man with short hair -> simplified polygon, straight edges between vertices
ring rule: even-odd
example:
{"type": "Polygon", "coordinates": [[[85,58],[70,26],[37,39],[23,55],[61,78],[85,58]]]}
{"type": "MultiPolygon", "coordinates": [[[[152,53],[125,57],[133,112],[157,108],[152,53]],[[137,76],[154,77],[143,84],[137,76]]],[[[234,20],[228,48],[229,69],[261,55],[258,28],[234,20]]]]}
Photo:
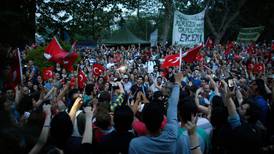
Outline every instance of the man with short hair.
{"type": "Polygon", "coordinates": [[[179,94],[181,82],[183,75],[180,73],[175,76],[175,84],[172,90],[171,96],[169,98],[168,102],[169,104],[167,114],[167,123],[164,129],[161,131],[161,125],[163,118],[163,112],[159,106],[156,102],[149,103],[143,110],[143,120],[148,130],[148,135],[135,138],[130,142],[129,150],[129,154],[142,153],[142,154],[161,153],[176,153],[176,144],[178,127],[177,124],[177,106],[179,98],[179,94]]]}

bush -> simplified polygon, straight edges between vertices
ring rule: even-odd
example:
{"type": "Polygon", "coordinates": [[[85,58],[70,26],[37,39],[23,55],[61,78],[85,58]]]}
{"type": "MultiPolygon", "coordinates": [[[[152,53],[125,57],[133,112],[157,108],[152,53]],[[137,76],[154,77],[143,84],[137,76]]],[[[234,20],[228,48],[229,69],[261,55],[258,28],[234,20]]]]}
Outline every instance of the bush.
{"type": "Polygon", "coordinates": [[[45,50],[46,46],[39,46],[39,47],[32,49],[31,50],[27,52],[26,58],[27,62],[29,60],[33,60],[34,64],[39,67],[40,70],[42,70],[42,68],[46,67],[53,66],[56,64],[52,62],[49,62],[44,56],[44,48],[45,50]]]}

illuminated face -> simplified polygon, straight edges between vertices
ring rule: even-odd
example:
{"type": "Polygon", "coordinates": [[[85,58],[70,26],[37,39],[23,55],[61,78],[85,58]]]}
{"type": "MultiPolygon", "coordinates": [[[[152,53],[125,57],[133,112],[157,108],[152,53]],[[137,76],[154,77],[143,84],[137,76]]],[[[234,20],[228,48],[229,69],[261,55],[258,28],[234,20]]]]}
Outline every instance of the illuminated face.
{"type": "Polygon", "coordinates": [[[137,82],[139,85],[143,84],[143,80],[140,76],[137,81],[137,82]]]}
{"type": "Polygon", "coordinates": [[[23,93],[24,95],[28,95],[29,93],[29,88],[27,87],[23,87],[23,93]]]}
{"type": "Polygon", "coordinates": [[[208,84],[204,85],[204,89],[203,87],[205,94],[207,94],[207,96],[210,92],[210,88],[208,84]]]}
{"type": "Polygon", "coordinates": [[[7,99],[12,100],[14,99],[15,95],[13,90],[7,90],[6,94],[7,92],[7,99]]]}

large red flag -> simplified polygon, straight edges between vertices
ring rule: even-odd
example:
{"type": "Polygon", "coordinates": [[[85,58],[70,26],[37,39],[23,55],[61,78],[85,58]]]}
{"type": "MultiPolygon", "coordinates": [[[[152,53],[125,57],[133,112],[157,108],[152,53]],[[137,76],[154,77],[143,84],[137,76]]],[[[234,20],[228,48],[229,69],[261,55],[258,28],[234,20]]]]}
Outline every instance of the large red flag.
{"type": "Polygon", "coordinates": [[[80,90],[84,89],[85,85],[85,84],[88,79],[85,74],[81,69],[78,74],[78,85],[79,89],[82,89],[80,90]]]}
{"type": "Polygon", "coordinates": [[[93,68],[92,70],[94,75],[96,76],[100,76],[105,70],[104,66],[103,66],[100,64],[95,64],[94,63],[93,68]]]}
{"type": "Polygon", "coordinates": [[[62,48],[57,39],[55,38],[57,37],[53,37],[53,38],[45,50],[44,54],[45,58],[51,61],[56,62],[60,62],[60,59],[62,59],[66,57],[68,53],[69,52],[67,52],[63,49],[62,48]]]}
{"type": "Polygon", "coordinates": [[[231,51],[233,49],[234,45],[232,41],[228,41],[230,42],[227,42],[226,49],[224,53],[226,55],[228,55],[231,51]]]}
{"type": "Polygon", "coordinates": [[[43,80],[47,80],[51,78],[53,78],[54,74],[53,72],[54,68],[52,65],[51,67],[47,67],[43,68],[43,80]]]}
{"type": "Polygon", "coordinates": [[[209,37],[208,36],[206,43],[205,44],[206,48],[210,48],[210,49],[214,47],[212,39],[209,37]]]}
{"type": "Polygon", "coordinates": [[[273,52],[274,50],[274,40],[272,40],[271,48],[273,52]]]}
{"type": "Polygon", "coordinates": [[[9,59],[11,63],[7,65],[10,66],[6,68],[10,68],[7,71],[7,75],[5,79],[4,86],[4,88],[8,89],[12,89],[16,87],[16,85],[20,83],[21,79],[21,74],[20,57],[20,53],[19,49],[16,49],[9,51],[9,54],[7,58],[9,59]]]}
{"type": "Polygon", "coordinates": [[[182,60],[188,63],[191,63],[195,61],[196,59],[196,57],[200,50],[203,46],[204,45],[200,45],[200,46],[195,47],[191,49],[190,49],[184,53],[182,55],[182,60]]]}
{"type": "Polygon", "coordinates": [[[172,55],[168,55],[166,56],[164,61],[161,66],[162,68],[166,68],[175,66],[179,66],[180,62],[180,55],[179,54],[176,54],[172,55]]]}

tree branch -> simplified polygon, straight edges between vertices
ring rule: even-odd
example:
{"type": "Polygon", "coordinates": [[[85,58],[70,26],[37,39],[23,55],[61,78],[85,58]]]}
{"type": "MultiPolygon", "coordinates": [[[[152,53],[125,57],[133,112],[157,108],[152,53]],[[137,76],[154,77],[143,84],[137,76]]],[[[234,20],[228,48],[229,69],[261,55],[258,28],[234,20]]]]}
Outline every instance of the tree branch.
{"type": "Polygon", "coordinates": [[[206,16],[205,14],[206,18],[206,22],[208,25],[211,31],[216,38],[218,35],[218,34],[215,29],[215,28],[212,23],[208,14],[206,10],[206,16]]]}

